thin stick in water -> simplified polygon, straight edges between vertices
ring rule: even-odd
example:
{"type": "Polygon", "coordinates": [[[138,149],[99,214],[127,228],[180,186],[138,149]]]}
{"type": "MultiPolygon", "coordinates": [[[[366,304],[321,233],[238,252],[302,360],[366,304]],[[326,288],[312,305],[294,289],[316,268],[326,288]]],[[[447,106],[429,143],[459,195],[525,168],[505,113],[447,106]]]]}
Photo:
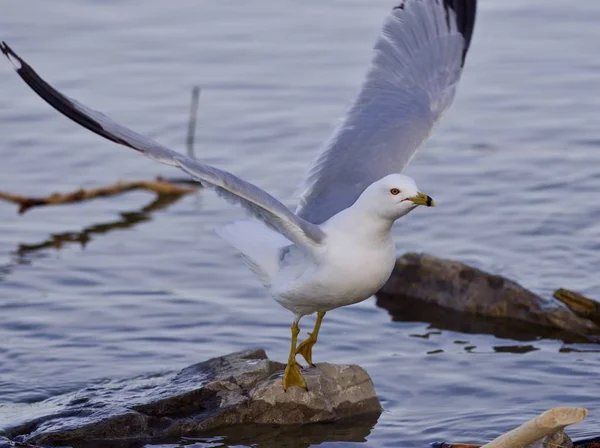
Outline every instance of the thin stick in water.
{"type": "Polygon", "coordinates": [[[192,99],[190,109],[190,113],[188,125],[187,144],[187,152],[189,157],[195,158],[194,150],[195,136],[196,132],[197,118],[199,106],[200,89],[197,85],[192,90],[192,99]]]}

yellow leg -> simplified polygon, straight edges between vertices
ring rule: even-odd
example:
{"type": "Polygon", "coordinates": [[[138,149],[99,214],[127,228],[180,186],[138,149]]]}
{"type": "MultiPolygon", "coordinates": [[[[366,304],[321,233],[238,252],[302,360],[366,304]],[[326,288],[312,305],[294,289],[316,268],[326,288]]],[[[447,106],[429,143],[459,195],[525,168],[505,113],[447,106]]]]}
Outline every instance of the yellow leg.
{"type": "Polygon", "coordinates": [[[296,352],[297,338],[300,331],[298,324],[298,320],[295,320],[291,327],[292,338],[291,343],[290,353],[287,366],[286,367],[283,378],[283,387],[285,391],[292,386],[297,386],[307,390],[306,382],[305,381],[301,374],[301,367],[295,358],[296,352]]]}
{"type": "Polygon", "coordinates": [[[326,312],[319,312],[317,315],[317,319],[312,333],[309,333],[309,337],[301,343],[296,350],[296,354],[300,354],[306,361],[309,365],[314,367],[312,360],[312,347],[316,344],[321,324],[326,312]]]}

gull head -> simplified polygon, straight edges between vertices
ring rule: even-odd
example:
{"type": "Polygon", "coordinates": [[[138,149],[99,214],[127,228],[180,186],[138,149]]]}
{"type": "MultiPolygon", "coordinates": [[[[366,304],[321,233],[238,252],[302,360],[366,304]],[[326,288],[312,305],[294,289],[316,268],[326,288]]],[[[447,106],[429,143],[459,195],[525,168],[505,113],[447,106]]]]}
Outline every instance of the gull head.
{"type": "Polygon", "coordinates": [[[419,191],[415,182],[412,178],[401,174],[391,174],[370,185],[362,194],[359,201],[369,208],[371,212],[378,215],[384,219],[394,221],[420,206],[432,207],[436,205],[431,197],[419,191]]]}

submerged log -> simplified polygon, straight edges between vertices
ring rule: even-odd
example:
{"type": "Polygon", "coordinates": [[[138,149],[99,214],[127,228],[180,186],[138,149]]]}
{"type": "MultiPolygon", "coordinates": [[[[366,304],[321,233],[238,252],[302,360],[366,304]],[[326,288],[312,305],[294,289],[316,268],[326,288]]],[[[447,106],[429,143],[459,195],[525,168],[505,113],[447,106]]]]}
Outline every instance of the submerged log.
{"type": "Polygon", "coordinates": [[[519,427],[504,434],[488,444],[482,445],[454,443],[446,443],[434,444],[433,448],[560,448],[571,448],[578,447],[593,448],[586,442],[575,444],[564,431],[565,427],[579,422],[587,416],[587,410],[582,408],[575,408],[561,407],[551,409],[532,419],[519,427]]]}
{"type": "MultiPolygon", "coordinates": [[[[540,440],[526,447],[527,448],[600,448],[600,443],[597,447],[585,442],[574,444],[568,435],[562,430],[559,431],[540,440]]],[[[432,448],[482,448],[484,445],[474,444],[450,443],[445,442],[438,444],[432,444],[432,448]]],[[[511,448],[519,448],[516,446],[511,446],[511,448]]]]}
{"type": "Polygon", "coordinates": [[[445,442],[441,443],[436,443],[432,444],[432,448],[481,448],[482,445],[472,444],[452,443],[445,442]]]}
{"type": "MultiPolygon", "coordinates": [[[[499,437],[493,441],[483,446],[482,448],[525,448],[529,447],[533,444],[555,434],[562,432],[565,427],[579,422],[587,416],[587,410],[583,408],[575,408],[562,407],[549,410],[545,412],[519,427],[499,437]]],[[[551,442],[555,447],[557,441],[552,438],[551,442]]]]}

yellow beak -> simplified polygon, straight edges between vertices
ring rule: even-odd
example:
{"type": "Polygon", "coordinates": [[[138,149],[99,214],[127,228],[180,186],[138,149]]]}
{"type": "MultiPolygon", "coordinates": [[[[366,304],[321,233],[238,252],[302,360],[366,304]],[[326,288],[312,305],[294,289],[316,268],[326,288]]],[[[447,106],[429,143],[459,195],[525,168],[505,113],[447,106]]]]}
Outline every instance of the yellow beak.
{"type": "Polygon", "coordinates": [[[414,203],[414,204],[422,206],[432,207],[436,205],[432,198],[429,196],[423,193],[418,193],[417,195],[411,198],[408,199],[414,203]]]}

